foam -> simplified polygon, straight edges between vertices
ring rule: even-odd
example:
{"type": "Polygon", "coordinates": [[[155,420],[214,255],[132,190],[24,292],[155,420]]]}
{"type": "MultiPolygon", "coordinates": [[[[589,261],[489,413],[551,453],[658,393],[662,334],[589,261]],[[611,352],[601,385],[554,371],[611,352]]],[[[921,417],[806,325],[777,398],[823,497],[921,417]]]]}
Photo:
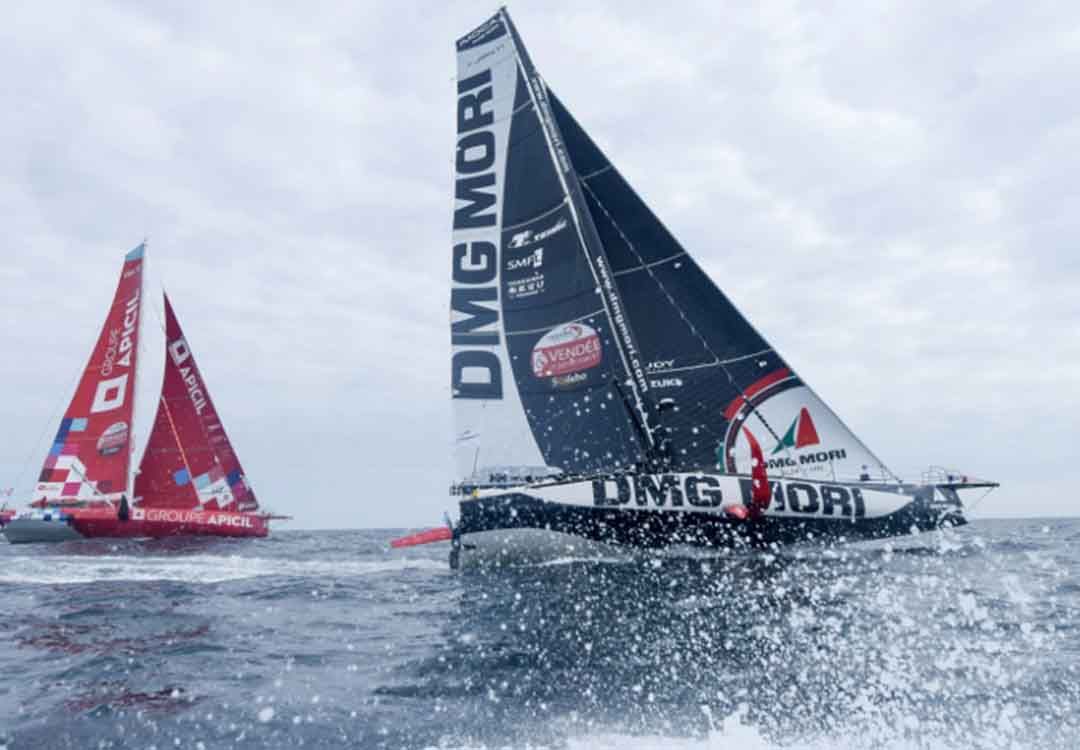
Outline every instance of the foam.
{"type": "Polygon", "coordinates": [[[344,578],[414,570],[448,570],[446,562],[427,559],[409,559],[325,561],[308,561],[240,556],[200,555],[162,557],[108,555],[104,556],[59,556],[5,557],[0,572],[0,583],[15,584],[82,584],[103,581],[170,581],[192,583],[214,583],[274,576],[281,577],[344,578]]]}

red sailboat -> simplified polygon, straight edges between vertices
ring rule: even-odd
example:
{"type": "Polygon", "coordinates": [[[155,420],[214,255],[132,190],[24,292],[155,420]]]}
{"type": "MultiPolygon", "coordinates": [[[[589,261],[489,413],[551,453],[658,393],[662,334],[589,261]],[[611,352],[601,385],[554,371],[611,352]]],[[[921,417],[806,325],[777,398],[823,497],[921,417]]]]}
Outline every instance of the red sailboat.
{"type": "Polygon", "coordinates": [[[12,543],[103,537],[159,537],[179,535],[266,537],[273,516],[259,511],[257,499],[247,480],[167,296],[165,300],[166,359],[161,395],[154,424],[130,492],[131,427],[134,415],[134,392],[142,295],[143,245],[127,255],[117,292],[97,344],[43,466],[30,513],[13,519],[2,531],[12,543]]]}

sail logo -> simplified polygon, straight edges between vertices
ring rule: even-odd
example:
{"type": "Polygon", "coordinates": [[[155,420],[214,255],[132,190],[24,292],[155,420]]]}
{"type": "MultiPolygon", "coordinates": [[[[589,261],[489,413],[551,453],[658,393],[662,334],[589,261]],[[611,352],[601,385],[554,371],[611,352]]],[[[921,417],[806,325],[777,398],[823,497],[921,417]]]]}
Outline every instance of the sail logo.
{"type": "Polygon", "coordinates": [[[544,248],[540,247],[525,257],[524,258],[512,259],[507,262],[507,271],[526,269],[540,269],[543,265],[543,260],[544,248]]]}
{"type": "Polygon", "coordinates": [[[545,288],[545,275],[541,272],[537,272],[523,278],[508,282],[507,289],[507,297],[510,299],[519,299],[534,296],[543,292],[545,288]]]}
{"type": "Polygon", "coordinates": [[[682,379],[677,377],[669,377],[665,378],[649,378],[649,384],[651,388],[660,389],[675,388],[682,387],[684,383],[682,379]]]}
{"type": "Polygon", "coordinates": [[[117,366],[131,368],[131,357],[134,351],[134,336],[138,321],[139,311],[140,293],[137,289],[131,298],[126,302],[124,315],[122,323],[122,329],[112,329],[109,334],[109,342],[103,357],[102,364],[99,371],[102,377],[110,377],[117,366]]]}
{"type": "Polygon", "coordinates": [[[177,368],[183,382],[187,389],[189,397],[196,411],[200,416],[207,403],[204,389],[201,384],[197,375],[192,366],[183,366],[184,362],[191,358],[191,353],[184,338],[180,337],[168,345],[170,357],[177,368]]]}
{"type": "MultiPolygon", "coordinates": [[[[498,190],[496,175],[495,97],[492,70],[486,69],[458,81],[455,177],[454,243],[452,249],[451,342],[454,349],[451,361],[452,398],[479,399],[501,399],[503,395],[501,363],[497,352],[500,345],[499,265],[498,190]]],[[[500,127],[510,127],[507,120],[500,127]]]]}
{"type": "Polygon", "coordinates": [[[508,244],[508,248],[519,249],[531,244],[542,241],[564,230],[569,225],[565,217],[561,217],[557,222],[547,229],[536,231],[530,230],[526,230],[514,234],[508,244]]]}
{"type": "Polygon", "coordinates": [[[553,378],[577,373],[593,368],[600,364],[602,357],[600,338],[596,331],[588,325],[577,323],[567,323],[549,331],[537,342],[532,351],[532,371],[537,378],[553,378]]]}
{"type": "Polygon", "coordinates": [[[772,456],[788,448],[798,449],[820,444],[820,438],[807,407],[802,408],[772,452],[772,456]]]}

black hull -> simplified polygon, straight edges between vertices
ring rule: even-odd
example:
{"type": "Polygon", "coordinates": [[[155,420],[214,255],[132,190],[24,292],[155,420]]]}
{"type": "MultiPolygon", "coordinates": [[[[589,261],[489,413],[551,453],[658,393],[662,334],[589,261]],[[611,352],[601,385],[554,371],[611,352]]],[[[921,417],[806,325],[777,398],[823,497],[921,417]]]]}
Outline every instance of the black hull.
{"type": "Polygon", "coordinates": [[[745,521],[729,518],[717,513],[652,509],[594,507],[547,502],[520,492],[462,500],[458,535],[464,551],[469,549],[469,535],[486,532],[528,529],[548,531],[614,546],[642,549],[660,549],[674,545],[721,548],[740,546],[767,547],[809,542],[822,543],[879,539],[937,530],[944,525],[959,526],[967,522],[957,508],[943,510],[917,498],[888,515],[872,518],[842,519],[765,516],[757,520],[745,521]]]}

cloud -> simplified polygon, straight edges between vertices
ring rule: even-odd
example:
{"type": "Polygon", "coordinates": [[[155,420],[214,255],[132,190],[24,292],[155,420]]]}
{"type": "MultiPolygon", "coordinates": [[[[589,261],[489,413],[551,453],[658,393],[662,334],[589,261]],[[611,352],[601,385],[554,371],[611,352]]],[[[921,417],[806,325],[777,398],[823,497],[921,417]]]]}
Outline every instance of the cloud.
{"type": "MultiPolygon", "coordinates": [[[[449,506],[448,286],[454,56],[451,42],[490,14],[491,5],[263,4],[146,5],[115,3],[24,4],[0,30],[0,78],[10,98],[1,125],[0,206],[7,220],[0,269],[0,380],[10,412],[0,442],[0,475],[28,487],[45,447],[22,466],[29,444],[67,397],[111,293],[122,254],[149,234],[152,283],[165,282],[244,463],[263,498],[311,527],[432,523],[449,506]]],[[[535,61],[547,80],[654,209],[766,336],[885,460],[901,470],[944,461],[1007,483],[982,509],[1072,513],[1066,480],[1080,414],[1079,192],[1075,178],[1080,142],[1076,11],[1066,7],[874,3],[834,12],[794,3],[767,2],[744,7],[606,3],[522,4],[511,9],[535,61]],[[1028,479],[1054,472],[1032,495],[1028,479]]],[[[145,343],[144,410],[151,413],[162,354],[151,334],[145,343]]]]}

